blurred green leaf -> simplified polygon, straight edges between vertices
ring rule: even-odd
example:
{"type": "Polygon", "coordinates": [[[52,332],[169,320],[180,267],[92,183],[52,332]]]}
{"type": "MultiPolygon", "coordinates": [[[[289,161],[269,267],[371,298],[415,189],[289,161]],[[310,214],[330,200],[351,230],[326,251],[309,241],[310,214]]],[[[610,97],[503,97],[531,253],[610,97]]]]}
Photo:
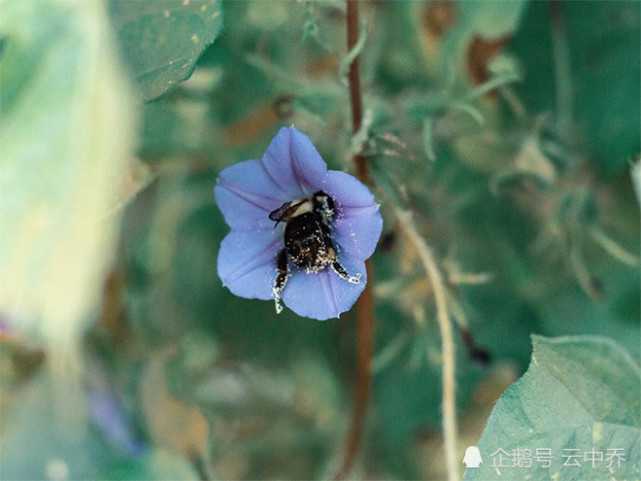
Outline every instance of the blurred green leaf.
{"type": "Polygon", "coordinates": [[[641,5],[637,2],[618,2],[597,1],[593,2],[558,2],[558,10],[561,20],[551,18],[549,5],[545,2],[530,2],[520,29],[508,48],[521,62],[525,73],[523,82],[517,85],[516,90],[528,108],[535,113],[558,109],[556,93],[559,88],[554,73],[558,68],[554,62],[553,52],[559,41],[566,41],[570,56],[569,65],[564,66],[570,72],[570,78],[561,77],[570,87],[570,98],[560,100],[570,105],[573,118],[570,136],[591,161],[607,172],[616,172],[627,165],[632,155],[638,153],[641,133],[640,119],[641,87],[637,81],[641,73],[641,45],[639,41],[641,26],[641,5]],[[556,20],[559,32],[555,33],[553,24],[556,20]]]}
{"type": "Polygon", "coordinates": [[[494,409],[478,446],[484,462],[479,469],[468,469],[464,477],[465,481],[504,479],[527,479],[626,480],[639,478],[641,457],[638,447],[641,435],[641,372],[638,366],[621,347],[606,338],[583,336],[548,339],[534,335],[532,361],[526,374],[505,392],[494,409]],[[499,460],[490,456],[500,448],[511,454],[514,449],[530,449],[532,465],[528,468],[512,467],[497,469],[491,465],[499,460]],[[553,458],[551,467],[545,468],[534,460],[537,447],[550,449],[553,458]],[[607,449],[624,449],[625,459],[618,468],[616,459],[610,469],[605,461],[607,449]],[[565,449],[578,449],[581,454],[580,466],[563,466],[565,449]],[[583,453],[590,451],[602,452],[604,461],[594,464],[583,459],[583,453]]]}
{"type": "Polygon", "coordinates": [[[127,304],[130,322],[135,329],[143,332],[146,339],[169,344],[176,343],[186,331],[209,322],[218,310],[223,287],[216,273],[216,259],[218,246],[223,236],[223,216],[217,217],[212,190],[215,180],[215,173],[209,168],[191,173],[187,164],[178,168],[178,172],[163,175],[130,205],[123,219],[123,238],[125,267],[130,279],[127,291],[127,304]]]}
{"type": "Polygon", "coordinates": [[[153,100],[168,91],[173,85],[189,77],[193,71],[197,60],[203,52],[218,36],[222,27],[222,5],[220,0],[164,0],[146,1],[110,0],[110,15],[126,60],[145,100],[153,100]]]}
{"type": "Polygon", "coordinates": [[[0,286],[0,311],[30,335],[63,346],[65,357],[77,355],[75,346],[100,298],[103,277],[111,259],[113,242],[119,222],[118,209],[126,184],[136,129],[131,107],[133,100],[121,70],[111,37],[104,4],[98,0],[77,2],[39,1],[1,3],[3,48],[0,60],[2,100],[0,139],[2,154],[0,161],[0,231],[1,235],[0,266],[4,279],[0,286]]]}
{"type": "Polygon", "coordinates": [[[637,2],[600,2],[570,2],[562,4],[567,22],[567,33],[571,59],[571,67],[574,95],[573,102],[576,127],[585,143],[592,162],[610,173],[626,167],[632,155],[638,153],[641,140],[641,84],[637,81],[641,76],[641,4],[637,2]]]}

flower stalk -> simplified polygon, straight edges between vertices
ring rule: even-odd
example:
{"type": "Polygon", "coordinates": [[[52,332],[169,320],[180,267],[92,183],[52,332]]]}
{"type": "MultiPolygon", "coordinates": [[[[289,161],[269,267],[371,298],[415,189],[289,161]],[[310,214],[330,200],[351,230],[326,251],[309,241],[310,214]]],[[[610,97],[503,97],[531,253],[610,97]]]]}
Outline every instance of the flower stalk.
{"type": "MultiPolygon", "coordinates": [[[[373,352],[374,324],[373,301],[370,259],[366,263],[367,276],[370,281],[357,302],[357,343],[356,374],[354,408],[341,464],[334,479],[343,479],[348,475],[359,449],[363,435],[369,400],[371,384],[371,368],[373,352]]],[[[361,129],[363,112],[360,76],[360,56],[356,55],[349,67],[348,75],[353,136],[361,129]]],[[[347,49],[349,53],[356,47],[359,37],[359,7],[358,0],[347,0],[347,49]]],[[[353,158],[357,178],[362,182],[367,185],[369,181],[367,159],[359,151],[353,158]]]]}

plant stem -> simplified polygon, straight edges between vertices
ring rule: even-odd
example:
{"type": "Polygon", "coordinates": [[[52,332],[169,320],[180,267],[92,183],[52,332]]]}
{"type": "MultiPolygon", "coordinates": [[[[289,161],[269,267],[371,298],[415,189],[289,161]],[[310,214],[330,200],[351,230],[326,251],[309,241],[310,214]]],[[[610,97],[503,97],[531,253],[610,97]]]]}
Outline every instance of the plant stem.
{"type": "MultiPolygon", "coordinates": [[[[352,62],[349,69],[349,87],[352,122],[352,129],[354,134],[360,129],[362,122],[362,97],[360,79],[360,57],[358,54],[352,62]]],[[[347,49],[349,53],[355,46],[358,40],[359,34],[359,25],[358,0],[347,0],[347,17],[346,21],[347,29],[347,49]]],[[[367,170],[361,164],[360,169],[367,170]]]]}
{"type": "MultiPolygon", "coordinates": [[[[369,401],[371,381],[371,366],[373,351],[374,328],[372,282],[372,273],[370,261],[365,262],[368,282],[363,293],[357,303],[357,348],[354,408],[351,423],[347,437],[341,465],[335,477],[336,480],[344,479],[349,473],[359,449],[363,434],[369,401]]],[[[348,77],[352,120],[352,131],[354,136],[360,129],[362,122],[362,96],[360,78],[360,59],[357,55],[350,65],[348,77]]],[[[355,46],[359,37],[359,27],[358,0],[347,0],[347,48],[349,53],[355,46]]],[[[369,180],[367,160],[362,154],[358,153],[353,158],[357,178],[366,185],[369,180]]]]}
{"type": "Polygon", "coordinates": [[[440,271],[431,249],[418,232],[411,218],[411,213],[395,207],[393,209],[401,228],[415,248],[425,271],[431,283],[436,303],[438,324],[441,336],[442,348],[442,382],[443,388],[442,403],[444,446],[448,481],[458,481],[458,467],[456,451],[457,445],[456,392],[455,375],[455,347],[447,303],[447,291],[440,271]]]}
{"type": "Polygon", "coordinates": [[[558,124],[559,131],[566,141],[572,124],[572,91],[570,61],[570,52],[567,38],[564,13],[560,0],[549,0],[548,4],[550,13],[552,40],[552,48],[556,89],[557,94],[556,105],[558,124]]]}

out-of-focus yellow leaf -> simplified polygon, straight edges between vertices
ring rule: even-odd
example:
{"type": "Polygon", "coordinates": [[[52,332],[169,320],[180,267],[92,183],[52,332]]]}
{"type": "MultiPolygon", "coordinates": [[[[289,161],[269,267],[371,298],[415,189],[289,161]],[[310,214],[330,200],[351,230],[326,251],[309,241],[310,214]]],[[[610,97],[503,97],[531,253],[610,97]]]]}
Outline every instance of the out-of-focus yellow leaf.
{"type": "Polygon", "coordinates": [[[1,3],[3,48],[0,60],[2,100],[0,143],[2,151],[0,162],[0,311],[11,327],[25,336],[43,343],[51,351],[73,356],[78,341],[98,306],[106,270],[109,266],[119,219],[113,212],[118,203],[131,158],[136,131],[129,85],[118,60],[104,2],[97,0],[54,1],[16,1],[1,3]]]}
{"type": "Polygon", "coordinates": [[[209,458],[209,426],[205,417],[196,407],[188,405],[175,398],[168,390],[164,367],[164,361],[160,358],[152,358],[148,364],[142,376],[142,382],[140,386],[140,393],[142,408],[146,421],[148,432],[155,445],[171,450],[196,464],[209,458]]]}

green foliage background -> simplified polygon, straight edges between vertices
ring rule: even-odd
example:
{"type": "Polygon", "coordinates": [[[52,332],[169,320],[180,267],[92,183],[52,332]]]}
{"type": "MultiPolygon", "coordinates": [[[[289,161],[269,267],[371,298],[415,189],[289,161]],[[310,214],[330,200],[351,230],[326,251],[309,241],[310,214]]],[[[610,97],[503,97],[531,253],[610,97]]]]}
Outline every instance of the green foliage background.
{"type": "MultiPolygon", "coordinates": [[[[279,127],[292,124],[308,134],[330,167],[350,171],[352,153],[346,80],[345,7],[338,1],[121,0],[64,2],[27,0],[1,3],[0,217],[1,430],[0,473],[3,479],[322,479],[331,477],[339,461],[351,412],[355,355],[354,314],[321,323],[285,312],[276,316],[272,303],[234,298],[216,276],[217,248],[228,231],[211,195],[217,173],[238,161],[260,157],[279,127]],[[86,246],[93,256],[73,279],[52,260],[68,245],[86,246]],[[52,223],[40,231],[26,222],[45,212],[52,223]],[[14,300],[17,292],[27,299],[28,310],[14,300]],[[87,202],[103,192],[104,203],[87,202]]],[[[373,258],[376,329],[373,388],[364,444],[351,477],[366,479],[445,479],[441,429],[441,348],[432,291],[414,249],[395,220],[394,208],[412,209],[417,229],[437,254],[448,283],[448,301],[457,327],[457,396],[461,460],[466,446],[478,444],[484,452],[517,447],[528,421],[521,411],[536,412],[538,441],[558,450],[570,445],[546,427],[565,412],[564,436],[575,439],[585,420],[568,406],[593,402],[588,424],[605,422],[627,449],[628,461],[613,479],[639,479],[640,380],[639,204],[630,170],[640,151],[640,3],[630,1],[362,2],[364,127],[360,134],[385,223],[384,238],[373,258]],[[463,340],[467,331],[490,361],[480,363],[463,340]],[[532,355],[532,334],[539,334],[528,373],[508,389],[485,425],[497,399],[526,369],[532,355]],[[555,378],[577,383],[561,390],[555,378]],[[606,412],[612,402],[628,411],[606,412]]],[[[560,471],[558,479],[602,479],[597,474],[560,471]]],[[[488,463],[464,479],[494,479],[488,463]]],[[[547,479],[552,473],[531,471],[532,479],[547,479]]]]}

